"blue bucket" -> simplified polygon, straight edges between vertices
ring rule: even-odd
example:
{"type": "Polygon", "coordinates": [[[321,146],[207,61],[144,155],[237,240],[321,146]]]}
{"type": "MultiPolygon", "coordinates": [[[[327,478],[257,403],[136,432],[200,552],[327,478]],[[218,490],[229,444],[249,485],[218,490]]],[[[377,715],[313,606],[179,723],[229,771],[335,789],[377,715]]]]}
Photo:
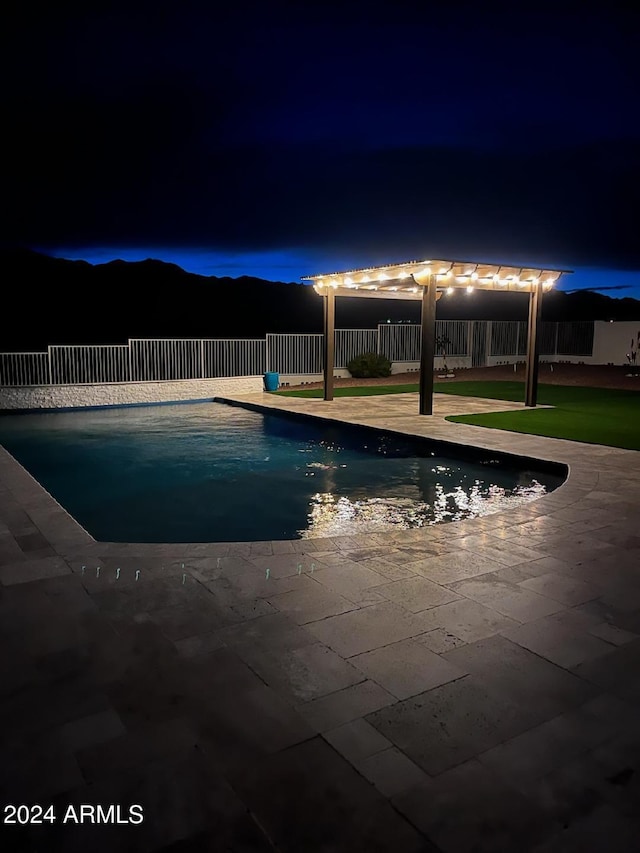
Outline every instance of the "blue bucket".
{"type": "Polygon", "coordinates": [[[276,372],[268,372],[264,374],[264,387],[265,391],[269,392],[273,392],[278,390],[279,384],[279,374],[276,372]]]}

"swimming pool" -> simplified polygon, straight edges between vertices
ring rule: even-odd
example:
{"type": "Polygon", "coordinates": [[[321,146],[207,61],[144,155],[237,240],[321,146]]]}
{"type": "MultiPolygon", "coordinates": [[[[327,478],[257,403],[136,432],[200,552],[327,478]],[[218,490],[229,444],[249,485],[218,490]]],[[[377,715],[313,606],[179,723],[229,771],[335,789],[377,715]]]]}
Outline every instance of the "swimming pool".
{"type": "Polygon", "coordinates": [[[518,466],[477,450],[474,461],[446,457],[425,440],[308,419],[301,420],[217,403],[13,415],[0,417],[0,442],[96,540],[118,542],[219,542],[309,538],[417,527],[490,513],[519,505],[553,490],[565,480],[558,466],[518,466]]]}

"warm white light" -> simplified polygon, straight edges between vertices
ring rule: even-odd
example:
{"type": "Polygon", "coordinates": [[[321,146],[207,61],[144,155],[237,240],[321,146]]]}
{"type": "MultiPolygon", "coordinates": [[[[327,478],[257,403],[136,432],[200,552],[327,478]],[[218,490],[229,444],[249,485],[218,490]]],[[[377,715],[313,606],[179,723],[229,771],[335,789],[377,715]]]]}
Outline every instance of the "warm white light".
{"type": "Polygon", "coordinates": [[[536,278],[535,275],[532,279],[532,284],[536,285],[537,284],[539,280],[537,276],[536,278]]]}
{"type": "Polygon", "coordinates": [[[555,282],[555,280],[550,278],[550,280],[549,278],[546,283],[550,288],[555,282]]]}
{"type": "Polygon", "coordinates": [[[323,287],[324,285],[324,284],[323,280],[319,280],[317,283],[318,288],[319,287],[323,287]]]}
{"type": "Polygon", "coordinates": [[[466,292],[470,294],[471,293],[473,292],[474,288],[472,286],[468,286],[466,289],[466,292]]]}
{"type": "Polygon", "coordinates": [[[493,277],[493,281],[496,282],[500,282],[500,278],[499,274],[494,274],[493,277]]]}
{"type": "Polygon", "coordinates": [[[409,274],[405,271],[404,271],[399,274],[398,278],[402,280],[403,279],[405,279],[409,277],[409,274]]]}
{"type": "Polygon", "coordinates": [[[452,270],[450,269],[446,271],[446,273],[445,277],[447,278],[451,278],[453,275],[452,270]]]}
{"type": "Polygon", "coordinates": [[[369,282],[370,280],[369,276],[368,275],[364,275],[361,280],[363,282],[369,282]]]}
{"type": "Polygon", "coordinates": [[[454,288],[452,287],[448,287],[446,292],[450,295],[454,293],[454,288]]]}
{"type": "Polygon", "coordinates": [[[390,291],[394,291],[394,292],[398,290],[398,287],[394,287],[396,286],[389,288],[390,291]]]}
{"type": "Polygon", "coordinates": [[[380,275],[379,273],[378,280],[380,281],[384,281],[388,280],[389,276],[385,273],[381,273],[380,275]]]}
{"type": "Polygon", "coordinates": [[[439,274],[442,275],[446,275],[447,271],[448,272],[447,268],[442,268],[439,270],[439,274]]]}
{"type": "Polygon", "coordinates": [[[337,289],[338,285],[338,283],[336,282],[331,282],[331,287],[335,289],[337,289]]]}
{"type": "Polygon", "coordinates": [[[413,287],[415,288],[412,288],[410,292],[415,293],[419,292],[417,287],[413,287]]]}
{"type": "Polygon", "coordinates": [[[471,275],[471,279],[473,280],[477,280],[478,279],[478,275],[477,272],[473,272],[471,275]]]}
{"type": "Polygon", "coordinates": [[[353,284],[353,280],[348,276],[346,277],[345,277],[344,281],[347,286],[349,286],[353,284]]]}

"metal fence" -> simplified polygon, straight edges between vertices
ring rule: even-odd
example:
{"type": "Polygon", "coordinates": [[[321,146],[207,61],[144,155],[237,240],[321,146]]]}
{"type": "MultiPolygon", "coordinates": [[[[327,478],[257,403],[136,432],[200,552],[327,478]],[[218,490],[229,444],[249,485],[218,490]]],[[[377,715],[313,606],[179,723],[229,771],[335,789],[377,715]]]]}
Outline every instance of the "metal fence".
{"type": "MultiPolygon", "coordinates": [[[[323,338],[322,334],[268,334],[265,339],[130,339],[126,345],[96,345],[50,346],[47,352],[0,353],[0,385],[11,386],[143,382],[260,375],[270,370],[285,375],[318,374],[322,372],[323,338]]],[[[526,322],[496,321],[436,321],[436,336],[446,339],[446,356],[471,358],[473,363],[484,364],[488,356],[523,357],[526,353],[526,322]]],[[[406,324],[380,324],[376,330],[340,329],[335,332],[335,368],[345,368],[352,358],[367,351],[381,352],[393,362],[415,362],[420,360],[421,326],[406,324]]],[[[540,354],[544,356],[590,356],[593,350],[594,324],[589,321],[563,323],[541,323],[540,354]]]]}
{"type": "Polygon", "coordinates": [[[129,347],[125,345],[75,345],[71,346],[49,346],[48,351],[48,361],[51,384],[78,384],[111,383],[121,381],[120,377],[128,374],[129,347]]]}
{"type": "Polygon", "coordinates": [[[26,352],[24,353],[0,353],[0,385],[5,386],[50,385],[49,361],[48,352],[26,352]]]}
{"type": "MultiPolygon", "coordinates": [[[[540,324],[539,341],[539,352],[541,356],[591,356],[593,352],[594,326],[593,321],[576,321],[572,322],[544,322],[540,324]]],[[[491,321],[490,356],[525,356],[527,349],[527,323],[522,321],[491,321]]]]}
{"type": "Polygon", "coordinates": [[[267,344],[266,340],[260,339],[214,339],[203,341],[204,350],[203,355],[203,377],[223,377],[260,375],[266,372],[267,366],[266,348],[267,344]]]}
{"type": "Polygon", "coordinates": [[[336,368],[346,368],[349,362],[357,356],[369,352],[378,352],[378,345],[379,337],[378,330],[365,330],[341,329],[335,331],[335,348],[334,363],[336,368]]]}
{"type": "Polygon", "coordinates": [[[267,362],[268,370],[284,374],[313,374],[322,372],[323,354],[323,334],[267,334],[266,339],[267,362]]]}
{"type": "Polygon", "coordinates": [[[593,353],[594,331],[594,326],[593,322],[585,321],[574,321],[556,324],[556,338],[555,353],[559,355],[576,356],[589,356],[593,353]]]}
{"type": "Polygon", "coordinates": [[[378,327],[378,352],[384,355],[392,362],[413,361],[418,361],[420,357],[421,325],[383,324],[378,327]]]}

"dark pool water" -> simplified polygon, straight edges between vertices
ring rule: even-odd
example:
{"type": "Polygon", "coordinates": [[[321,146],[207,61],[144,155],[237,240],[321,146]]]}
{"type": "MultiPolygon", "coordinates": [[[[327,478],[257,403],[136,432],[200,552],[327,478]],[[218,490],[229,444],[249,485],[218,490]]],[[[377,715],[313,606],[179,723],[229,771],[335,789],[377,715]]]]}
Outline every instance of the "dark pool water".
{"type": "Polygon", "coordinates": [[[420,527],[490,513],[520,505],[555,489],[564,479],[559,473],[513,467],[482,454],[473,462],[438,455],[425,441],[256,412],[217,403],[197,404],[1,416],[0,442],[97,540],[139,542],[211,542],[307,538],[420,527]]]}

